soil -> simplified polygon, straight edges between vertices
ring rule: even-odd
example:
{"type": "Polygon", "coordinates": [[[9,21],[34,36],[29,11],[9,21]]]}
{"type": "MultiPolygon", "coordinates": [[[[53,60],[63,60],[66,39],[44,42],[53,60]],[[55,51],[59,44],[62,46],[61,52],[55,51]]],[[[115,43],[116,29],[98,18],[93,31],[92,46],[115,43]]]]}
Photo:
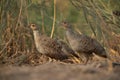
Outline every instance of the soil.
{"type": "Polygon", "coordinates": [[[55,62],[46,62],[42,64],[36,65],[38,66],[23,65],[19,66],[11,65],[1,65],[0,68],[0,80],[120,80],[119,75],[120,77],[120,66],[117,66],[111,67],[107,65],[106,61],[102,61],[94,62],[86,64],[76,64],[66,63],[58,61],[53,61],[55,62]]]}

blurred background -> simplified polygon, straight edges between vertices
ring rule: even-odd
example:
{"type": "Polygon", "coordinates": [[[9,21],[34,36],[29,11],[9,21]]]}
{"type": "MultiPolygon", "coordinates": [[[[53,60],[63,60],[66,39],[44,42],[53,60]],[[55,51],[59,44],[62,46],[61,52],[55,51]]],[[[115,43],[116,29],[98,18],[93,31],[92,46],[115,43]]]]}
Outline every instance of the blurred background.
{"type": "Polygon", "coordinates": [[[58,38],[62,39],[66,41],[64,34],[64,30],[60,27],[59,23],[62,21],[67,21],[74,26],[74,29],[78,32],[85,34],[98,40],[105,48],[109,54],[110,56],[114,57],[113,60],[115,60],[119,61],[120,57],[120,1],[118,0],[0,0],[0,51],[0,61],[5,61],[9,59],[16,58],[16,56],[18,56],[22,54],[31,54],[37,51],[35,49],[34,42],[32,32],[28,26],[30,23],[34,23],[40,26],[40,31],[45,34],[54,38],[58,38]]]}

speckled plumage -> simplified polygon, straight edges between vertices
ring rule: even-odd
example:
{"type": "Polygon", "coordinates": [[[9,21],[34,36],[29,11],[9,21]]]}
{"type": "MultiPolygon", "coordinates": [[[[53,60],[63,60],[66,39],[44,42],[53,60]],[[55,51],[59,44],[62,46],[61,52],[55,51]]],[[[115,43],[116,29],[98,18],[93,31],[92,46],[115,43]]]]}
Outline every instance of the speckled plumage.
{"type": "Polygon", "coordinates": [[[67,43],[61,40],[58,40],[58,41],[62,46],[62,51],[66,54],[72,55],[76,57],[76,58],[80,58],[79,57],[70,47],[67,43]]]}
{"type": "Polygon", "coordinates": [[[85,53],[83,54],[88,56],[88,57],[93,53],[94,53],[102,57],[105,57],[106,59],[107,55],[105,51],[105,50],[98,41],[90,37],[83,34],[76,33],[72,28],[72,27],[69,23],[65,22],[62,22],[62,26],[65,28],[66,32],[66,36],[69,42],[69,43],[74,51],[80,53],[85,53]]]}
{"type": "Polygon", "coordinates": [[[41,35],[39,31],[37,26],[35,24],[31,24],[30,26],[33,31],[34,38],[36,47],[37,50],[41,53],[52,58],[60,60],[67,59],[68,57],[68,55],[64,54],[62,50],[62,46],[57,42],[57,40],[51,38],[46,36],[47,35],[41,35]]]}

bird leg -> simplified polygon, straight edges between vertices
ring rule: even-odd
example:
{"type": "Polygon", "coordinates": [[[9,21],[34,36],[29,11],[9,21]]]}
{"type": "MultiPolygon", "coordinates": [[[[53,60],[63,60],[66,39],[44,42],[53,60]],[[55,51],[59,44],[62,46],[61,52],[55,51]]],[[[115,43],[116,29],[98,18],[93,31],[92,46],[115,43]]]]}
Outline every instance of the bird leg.
{"type": "Polygon", "coordinates": [[[90,59],[90,56],[86,54],[85,57],[86,59],[84,64],[87,64],[90,59]]]}
{"type": "Polygon", "coordinates": [[[84,62],[82,58],[82,57],[81,53],[75,52],[79,57],[80,62],[84,62]]]}
{"type": "Polygon", "coordinates": [[[92,59],[93,54],[91,53],[84,53],[85,60],[85,64],[89,63],[87,62],[89,61],[93,60],[92,59]]]}

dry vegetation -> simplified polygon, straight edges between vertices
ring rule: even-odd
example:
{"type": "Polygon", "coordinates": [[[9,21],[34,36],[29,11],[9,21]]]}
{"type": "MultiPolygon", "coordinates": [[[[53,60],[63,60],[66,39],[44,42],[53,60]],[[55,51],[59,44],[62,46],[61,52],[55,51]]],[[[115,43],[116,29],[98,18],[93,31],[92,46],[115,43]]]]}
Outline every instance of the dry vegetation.
{"type": "MultiPolygon", "coordinates": [[[[120,63],[120,16],[118,15],[113,14],[113,11],[117,11],[116,10],[120,11],[119,0],[115,0],[114,5],[112,1],[113,0],[63,0],[65,1],[57,0],[0,0],[0,53],[0,67],[0,71],[5,73],[1,74],[0,72],[0,78],[3,80],[19,80],[18,78],[24,76],[20,75],[25,71],[21,69],[24,67],[14,67],[12,68],[8,65],[18,65],[16,66],[25,65],[23,66],[28,65],[25,69],[28,69],[24,72],[27,74],[27,78],[24,80],[28,79],[33,80],[36,78],[34,77],[33,79],[28,76],[29,74],[34,75],[35,75],[42,71],[45,70],[46,75],[60,71],[61,74],[65,74],[65,70],[67,75],[63,77],[63,75],[62,76],[58,73],[56,74],[58,78],[61,79],[66,78],[64,79],[69,79],[73,80],[72,77],[67,78],[69,74],[69,76],[74,74],[77,77],[76,79],[86,79],[88,78],[91,80],[94,78],[97,80],[97,76],[89,78],[90,76],[94,76],[93,75],[89,75],[92,73],[94,73],[97,75],[101,74],[100,76],[101,77],[103,76],[107,78],[103,80],[109,80],[110,76],[114,78],[111,80],[119,80],[115,78],[119,77],[116,75],[115,77],[114,73],[116,74],[120,74],[120,73],[114,71],[120,71],[119,67],[118,69],[115,68],[113,73],[111,74],[106,74],[108,73],[103,70],[107,67],[104,65],[108,63],[105,63],[102,65],[106,67],[102,69],[100,65],[93,60],[92,63],[94,63],[94,67],[93,64],[83,65],[86,68],[83,72],[81,69],[85,69],[80,65],[77,63],[79,62],[74,59],[64,60],[65,64],[55,60],[53,60],[49,58],[38,53],[35,47],[32,33],[29,27],[27,26],[31,23],[35,23],[41,26],[40,28],[43,33],[48,35],[48,36],[60,38],[65,40],[65,39],[61,33],[65,32],[61,29],[60,30],[58,23],[62,20],[66,20],[72,23],[73,22],[77,31],[81,31],[81,32],[97,39],[105,48],[111,58],[112,61],[115,62],[120,63]],[[19,70],[18,75],[15,79],[9,79],[10,76],[14,77],[17,69],[19,70]],[[39,72],[34,71],[36,70],[28,71],[32,68],[28,66],[39,66],[33,68],[38,69],[39,72]],[[83,77],[78,76],[78,74],[84,75],[86,72],[87,76],[88,77],[83,76],[83,77]],[[61,70],[56,70],[56,67],[60,67],[61,70]],[[47,62],[52,62],[54,63],[45,64],[44,66],[44,63],[49,63],[47,62]],[[3,78],[5,74],[5,76],[9,78],[8,79],[3,78]],[[102,70],[105,75],[102,75],[102,73],[100,70],[102,70]],[[92,65],[92,69],[87,67],[90,66],[92,65]],[[10,68],[10,72],[8,74],[7,72],[10,68]],[[92,70],[95,66],[97,69],[92,70]],[[74,65],[70,65],[71,61],[74,65]],[[75,70],[75,74],[71,73],[75,70]],[[52,67],[55,68],[51,71],[52,67]],[[2,68],[2,66],[5,66],[5,68],[2,68]],[[48,73],[50,70],[51,72],[52,73],[48,73]],[[112,7],[110,6],[116,6],[114,7],[110,8],[112,7]],[[44,69],[45,65],[46,67],[45,69],[44,69]],[[78,70],[77,72],[76,70],[77,68],[78,70]],[[91,71],[93,72],[89,72],[89,70],[91,71]],[[63,78],[59,78],[60,76],[63,78]],[[38,67],[41,67],[41,69],[39,68],[38,67]],[[87,73],[90,73],[88,76],[88,74],[87,73]],[[51,33],[52,30],[52,35],[51,33]],[[66,68],[64,69],[61,68],[66,68]],[[98,69],[98,74],[97,72],[98,69]]],[[[47,78],[42,77],[41,79],[43,79],[47,80],[50,76],[47,78]]],[[[38,75],[35,77],[39,78],[38,75]]]]}

